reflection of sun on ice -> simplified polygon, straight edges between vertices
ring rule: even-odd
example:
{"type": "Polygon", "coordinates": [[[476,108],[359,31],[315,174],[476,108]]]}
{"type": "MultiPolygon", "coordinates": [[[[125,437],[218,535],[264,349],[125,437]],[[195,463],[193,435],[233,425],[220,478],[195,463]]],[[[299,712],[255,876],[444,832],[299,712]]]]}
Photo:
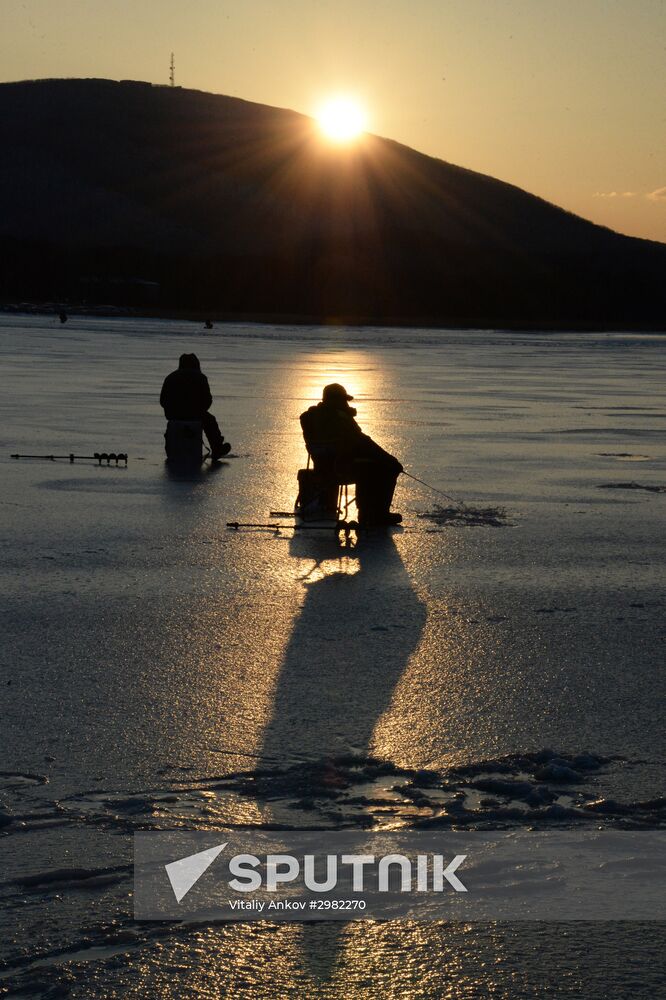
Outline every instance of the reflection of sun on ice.
{"type": "Polygon", "coordinates": [[[340,97],[330,100],[321,108],[316,117],[320,127],[325,135],[330,139],[337,142],[347,142],[356,138],[364,131],[366,120],[365,114],[361,106],[355,100],[340,97]]]}

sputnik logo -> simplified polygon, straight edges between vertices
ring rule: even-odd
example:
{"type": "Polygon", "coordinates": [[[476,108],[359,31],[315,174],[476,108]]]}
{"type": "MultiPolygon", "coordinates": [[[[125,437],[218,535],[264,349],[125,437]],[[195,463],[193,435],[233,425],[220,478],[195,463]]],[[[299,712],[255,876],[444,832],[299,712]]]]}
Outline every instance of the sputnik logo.
{"type": "MultiPolygon", "coordinates": [[[[338,883],[338,864],[352,867],[354,892],[364,892],[364,870],[368,867],[377,871],[379,892],[392,892],[388,870],[397,865],[400,869],[401,891],[406,892],[412,887],[413,865],[408,857],[397,854],[384,855],[378,858],[373,855],[344,854],[340,856],[327,854],[327,869],[324,881],[317,877],[315,869],[317,859],[315,855],[269,854],[265,856],[265,880],[257,869],[262,867],[262,859],[252,854],[236,854],[229,860],[229,872],[235,877],[226,884],[235,892],[250,893],[262,889],[272,893],[279,891],[278,887],[303,877],[305,888],[312,892],[322,893],[333,889],[338,883]]],[[[164,866],[177,902],[180,903],[228,844],[224,843],[169,863],[164,866]]],[[[468,892],[467,888],[454,873],[468,855],[456,855],[445,868],[445,858],[439,854],[433,854],[431,880],[433,891],[443,892],[445,880],[456,892],[468,892]]],[[[428,891],[428,855],[418,855],[416,859],[417,891],[428,891]]]]}
{"type": "Polygon", "coordinates": [[[226,846],[226,842],[221,845],[193,854],[165,865],[166,871],[177,902],[179,904],[226,846]]]}

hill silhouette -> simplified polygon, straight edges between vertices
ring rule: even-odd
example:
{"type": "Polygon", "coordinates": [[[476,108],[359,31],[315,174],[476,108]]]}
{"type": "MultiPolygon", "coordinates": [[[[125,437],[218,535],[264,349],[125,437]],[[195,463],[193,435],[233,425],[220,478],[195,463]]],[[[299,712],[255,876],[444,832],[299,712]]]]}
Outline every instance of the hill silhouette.
{"type": "Polygon", "coordinates": [[[0,246],[7,263],[0,276],[0,295],[4,301],[34,298],[146,305],[155,310],[210,310],[219,315],[354,321],[558,325],[662,326],[666,312],[666,245],[627,237],[590,223],[512,185],[424,155],[396,142],[370,135],[348,148],[327,144],[307,116],[234,98],[141,83],[90,79],[33,81],[0,85],[0,114],[6,135],[0,151],[0,246]]]}

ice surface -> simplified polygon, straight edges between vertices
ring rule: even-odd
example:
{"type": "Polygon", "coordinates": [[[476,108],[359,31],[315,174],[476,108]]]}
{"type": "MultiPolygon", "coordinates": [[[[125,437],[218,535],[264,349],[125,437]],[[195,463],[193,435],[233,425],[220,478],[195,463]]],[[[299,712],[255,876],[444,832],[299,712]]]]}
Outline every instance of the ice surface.
{"type": "Polygon", "coordinates": [[[137,926],[131,921],[131,831],[165,827],[409,825],[660,825],[664,816],[664,496],[651,490],[609,490],[618,457],[641,455],[641,485],[666,484],[663,387],[666,339],[655,335],[573,335],[234,326],[72,317],[64,329],[54,318],[0,317],[2,518],[0,583],[4,594],[0,800],[6,981],[36,996],[170,995],[167,968],[178,967],[193,996],[243,995],[402,996],[419,986],[424,996],[531,996],[544,979],[581,985],[581,995],[622,994],[627,954],[642,955],[646,972],[632,978],[632,997],[653,996],[654,933],[588,930],[584,956],[596,956],[587,993],[580,979],[580,935],[564,947],[561,932],[531,930],[531,945],[510,929],[453,930],[444,947],[440,928],[303,929],[239,925],[196,932],[137,926]],[[297,417],[329,381],[342,381],[356,398],[360,423],[415,474],[476,508],[506,510],[507,526],[434,524],[420,518],[443,500],[403,477],[395,498],[405,529],[367,537],[347,549],[322,532],[226,531],[227,520],[268,522],[270,510],[290,511],[304,454],[297,417]],[[237,457],[193,476],[169,473],[163,462],[163,419],[156,401],[162,380],[183,350],[198,352],[215,396],[214,409],[237,457]],[[128,451],[128,469],[10,459],[11,452],[63,454],[128,451]]]}

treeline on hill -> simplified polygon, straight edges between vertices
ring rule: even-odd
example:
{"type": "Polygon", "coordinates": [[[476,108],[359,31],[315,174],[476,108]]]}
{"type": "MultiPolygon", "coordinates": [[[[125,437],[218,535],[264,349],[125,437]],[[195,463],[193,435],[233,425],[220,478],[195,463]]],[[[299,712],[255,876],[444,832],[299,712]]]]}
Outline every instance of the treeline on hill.
{"type": "Polygon", "coordinates": [[[77,304],[126,306],[158,312],[207,312],[221,316],[252,316],[329,321],[441,323],[500,324],[658,326],[666,320],[666,293],[655,302],[654,287],[658,276],[619,257],[596,264],[585,257],[559,254],[530,267],[477,250],[465,254],[441,242],[424,251],[422,239],[407,262],[401,254],[393,259],[383,250],[381,268],[372,267],[377,249],[354,246],[299,246],[291,254],[234,256],[223,254],[194,258],[121,247],[82,251],[45,244],[31,244],[4,240],[3,255],[6,263],[0,275],[0,299],[6,302],[62,301],[77,304]]]}

